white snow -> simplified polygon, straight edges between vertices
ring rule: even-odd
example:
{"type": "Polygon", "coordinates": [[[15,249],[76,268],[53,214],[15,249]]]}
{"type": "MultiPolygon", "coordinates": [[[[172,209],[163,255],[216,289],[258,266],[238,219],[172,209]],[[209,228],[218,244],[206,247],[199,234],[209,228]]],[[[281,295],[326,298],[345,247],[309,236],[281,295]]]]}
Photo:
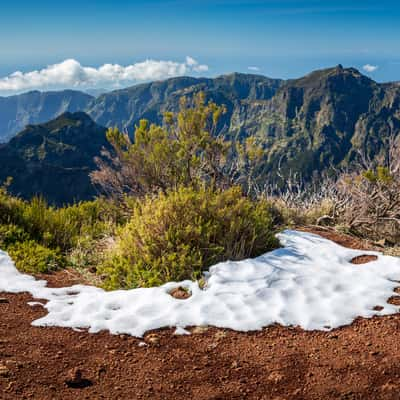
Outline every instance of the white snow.
{"type": "Polygon", "coordinates": [[[128,334],[140,337],[148,330],[164,327],[177,327],[176,333],[183,333],[185,327],[210,325],[242,331],[257,330],[274,323],[290,326],[300,326],[306,330],[327,330],[351,323],[357,317],[369,317],[396,313],[400,308],[385,302],[394,294],[393,289],[400,285],[400,258],[384,256],[379,253],[347,249],[316,235],[288,230],[278,235],[283,247],[259,257],[238,262],[226,262],[215,265],[206,274],[207,284],[205,289],[201,289],[196,282],[188,281],[167,284],[159,287],[106,292],[99,288],[81,285],[57,289],[47,288],[45,281],[37,281],[33,277],[19,273],[6,253],[0,251],[0,291],[16,293],[21,292],[30,292],[34,298],[48,300],[44,306],[48,312],[46,316],[32,323],[36,326],[54,326],[74,328],[88,328],[90,332],[109,331],[113,334],[128,334]],[[366,264],[354,265],[348,262],[354,257],[362,254],[373,254],[378,256],[377,260],[366,264]],[[189,289],[192,295],[184,300],[174,298],[167,293],[179,285],[189,289]],[[380,311],[374,310],[375,305],[385,307],[380,311]]]}
{"type": "Polygon", "coordinates": [[[174,333],[176,335],[189,335],[191,334],[190,331],[189,331],[182,327],[178,326],[177,328],[176,326],[176,329],[174,333]]]}

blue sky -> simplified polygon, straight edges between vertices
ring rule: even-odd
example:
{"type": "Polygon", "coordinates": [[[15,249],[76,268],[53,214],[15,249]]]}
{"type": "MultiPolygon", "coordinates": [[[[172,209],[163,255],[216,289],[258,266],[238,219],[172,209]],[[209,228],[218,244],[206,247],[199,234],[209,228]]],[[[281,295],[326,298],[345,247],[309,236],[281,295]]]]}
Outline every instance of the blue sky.
{"type": "Polygon", "coordinates": [[[394,1],[346,0],[327,1],[307,0],[158,0],[136,1],[113,0],[81,1],[71,0],[67,2],[19,0],[2,2],[0,18],[0,78],[19,70],[26,72],[73,58],[84,66],[97,67],[105,63],[117,63],[124,66],[149,59],[168,60],[184,64],[186,55],[193,57],[201,64],[206,64],[209,68],[192,74],[212,76],[235,71],[256,72],[273,77],[288,78],[300,76],[314,69],[340,64],[361,69],[366,63],[377,67],[370,75],[378,81],[400,80],[400,4],[394,1]]]}

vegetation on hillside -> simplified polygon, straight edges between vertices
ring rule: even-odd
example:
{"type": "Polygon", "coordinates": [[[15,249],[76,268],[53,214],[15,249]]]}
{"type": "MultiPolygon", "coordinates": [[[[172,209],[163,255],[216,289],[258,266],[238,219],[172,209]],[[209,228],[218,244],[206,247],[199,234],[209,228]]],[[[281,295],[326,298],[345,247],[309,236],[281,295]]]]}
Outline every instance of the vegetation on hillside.
{"type": "Polygon", "coordinates": [[[113,234],[116,226],[124,221],[124,217],[115,205],[104,199],[99,199],[95,201],[78,203],[72,206],[57,208],[48,205],[44,199],[35,197],[30,202],[11,196],[7,193],[7,184],[0,191],[0,248],[9,252],[20,270],[28,272],[47,272],[73,264],[77,268],[92,267],[90,260],[94,258],[96,251],[96,243],[113,234]],[[79,250],[80,257],[76,258],[79,250]]]}
{"type": "Polygon", "coordinates": [[[394,245],[400,245],[400,144],[398,138],[392,137],[388,146],[388,151],[385,157],[373,161],[363,158],[364,162],[356,172],[344,174],[339,181],[339,194],[344,204],[342,211],[337,219],[348,227],[349,231],[361,236],[378,241],[388,242],[394,245]]]}
{"type": "Polygon", "coordinates": [[[226,109],[209,100],[200,92],[191,99],[181,98],[179,113],[165,112],[163,125],[157,125],[143,119],[136,127],[133,138],[116,128],[108,129],[107,136],[110,145],[96,161],[97,169],[90,175],[94,184],[102,190],[103,196],[91,201],[58,208],[48,205],[44,199],[35,197],[28,201],[7,194],[8,181],[0,191],[0,248],[8,251],[20,270],[32,273],[49,272],[58,268],[73,267],[86,274],[96,275],[102,285],[108,289],[153,286],[172,280],[201,279],[203,271],[213,264],[225,260],[238,260],[259,255],[280,246],[274,234],[282,227],[309,224],[339,225],[348,232],[378,241],[384,239],[395,245],[400,239],[400,190],[399,177],[400,155],[398,143],[393,137],[388,155],[341,175],[315,179],[307,183],[298,175],[280,175],[286,180],[284,189],[278,185],[267,184],[263,144],[254,136],[240,142],[230,140],[217,134],[218,125],[226,109]]]}
{"type": "Polygon", "coordinates": [[[94,198],[96,193],[88,174],[95,169],[94,157],[98,155],[103,148],[107,148],[106,129],[96,124],[85,114],[81,112],[65,113],[50,121],[39,125],[29,125],[8,143],[0,146],[0,182],[4,182],[9,177],[14,178],[8,189],[10,193],[17,194],[26,199],[40,195],[44,196],[49,203],[60,206],[94,198]]]}
{"type": "Polygon", "coordinates": [[[254,201],[243,196],[239,187],[223,190],[182,188],[155,196],[149,196],[135,203],[129,223],[119,230],[116,244],[100,271],[107,277],[106,284],[107,288],[147,286],[157,285],[169,281],[179,281],[185,279],[200,279],[203,271],[215,263],[225,260],[237,260],[260,255],[279,246],[274,234],[274,229],[268,204],[265,200],[254,201]]]}
{"type": "Polygon", "coordinates": [[[9,192],[27,199],[41,193],[52,204],[62,205],[95,198],[96,192],[88,177],[94,167],[93,158],[107,142],[105,138],[106,129],[97,125],[116,126],[124,132],[140,125],[143,118],[147,119],[148,130],[153,125],[163,127],[166,111],[179,112],[182,96],[190,104],[201,90],[206,100],[225,105],[225,110],[212,133],[245,145],[246,139],[255,142],[262,148],[262,162],[258,164],[263,173],[256,186],[278,184],[280,190],[285,190],[287,181],[292,173],[298,173],[307,182],[328,172],[335,174],[339,170],[355,167],[359,150],[365,151],[372,159],[387,151],[387,138],[400,130],[399,104],[400,100],[400,86],[395,83],[377,83],[353,68],[339,66],[316,71],[302,78],[282,81],[256,75],[230,74],[213,79],[181,77],[138,85],[104,94],[93,100],[85,94],[81,100],[79,94],[69,92],[40,94],[34,92],[0,100],[0,135],[20,121],[39,123],[36,117],[44,118],[55,111],[50,106],[61,101],[74,111],[79,104],[88,115],[79,117],[84,122],[77,129],[72,122],[60,130],[58,117],[48,130],[45,124],[30,126],[18,135],[24,140],[12,140],[5,145],[0,145],[0,183],[10,176],[15,177],[9,192]],[[27,114],[33,118],[24,119],[27,114]]]}
{"type": "Polygon", "coordinates": [[[246,195],[252,193],[250,184],[255,176],[255,166],[261,153],[256,143],[250,140],[243,144],[236,144],[215,135],[216,126],[225,111],[224,107],[207,101],[201,92],[191,102],[183,97],[179,113],[166,113],[164,125],[159,126],[143,120],[136,128],[133,140],[115,128],[108,131],[107,136],[112,148],[97,160],[99,169],[91,175],[93,180],[107,196],[91,202],[83,202],[67,207],[57,208],[49,206],[41,197],[26,201],[7,195],[6,188],[1,191],[0,203],[1,227],[0,246],[11,253],[20,269],[29,272],[44,272],[65,266],[92,267],[101,275],[107,288],[146,286],[163,283],[169,280],[199,279],[203,270],[216,262],[228,259],[236,260],[261,254],[278,246],[270,207],[267,201],[246,195]],[[101,245],[106,237],[114,238],[101,245]]]}

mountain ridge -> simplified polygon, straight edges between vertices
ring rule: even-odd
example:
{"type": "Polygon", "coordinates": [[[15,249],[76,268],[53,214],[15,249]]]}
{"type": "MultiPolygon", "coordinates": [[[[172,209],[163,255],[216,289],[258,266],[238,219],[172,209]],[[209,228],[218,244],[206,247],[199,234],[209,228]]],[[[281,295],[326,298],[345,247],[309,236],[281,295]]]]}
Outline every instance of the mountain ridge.
{"type": "Polygon", "coordinates": [[[62,91],[51,91],[47,92],[31,91],[22,94],[5,97],[0,97],[0,142],[6,142],[31,123],[42,123],[55,118],[65,112],[82,111],[93,97],[83,92],[72,90],[64,90],[62,91]]]}
{"type": "MultiPolygon", "coordinates": [[[[116,126],[131,133],[140,119],[145,118],[155,123],[161,123],[164,111],[178,111],[181,96],[191,97],[200,91],[219,104],[225,104],[227,111],[222,120],[219,133],[232,140],[241,140],[253,136],[264,148],[263,172],[268,180],[277,181],[279,177],[297,173],[305,180],[334,168],[346,168],[352,165],[360,152],[373,159],[385,153],[391,136],[398,136],[400,129],[400,86],[397,82],[381,84],[364,75],[354,68],[345,68],[339,66],[315,71],[297,79],[284,81],[256,75],[230,74],[212,79],[184,77],[143,84],[101,95],[97,99],[89,98],[85,111],[103,133],[107,126],[116,126]]],[[[6,157],[0,154],[0,160],[3,164],[6,157]]],[[[40,129],[27,126],[26,131],[40,129]]],[[[82,151],[86,148],[85,142],[81,141],[82,151]]],[[[91,163],[92,159],[84,162],[91,163]]],[[[17,139],[10,142],[17,143],[17,139]]]]}
{"type": "Polygon", "coordinates": [[[12,193],[28,199],[36,195],[42,195],[52,204],[60,205],[93,198],[96,193],[88,174],[95,169],[94,157],[100,154],[101,150],[108,147],[106,136],[106,128],[99,126],[86,114],[82,112],[72,113],[68,112],[44,124],[29,125],[21,132],[6,144],[0,145],[0,158],[2,166],[0,170],[0,182],[5,182],[9,176],[13,179],[8,189],[12,193]]]}

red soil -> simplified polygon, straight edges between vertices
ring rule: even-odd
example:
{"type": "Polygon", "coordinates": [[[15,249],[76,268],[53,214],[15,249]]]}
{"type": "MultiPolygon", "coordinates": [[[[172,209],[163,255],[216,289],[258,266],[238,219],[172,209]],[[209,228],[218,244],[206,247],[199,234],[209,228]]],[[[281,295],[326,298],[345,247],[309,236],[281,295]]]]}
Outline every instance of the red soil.
{"type": "MultiPolygon", "coordinates": [[[[36,328],[29,324],[46,313],[41,306],[30,307],[27,303],[33,299],[27,294],[3,294],[0,297],[9,301],[0,302],[0,399],[75,399],[249,399],[281,400],[286,399],[400,399],[400,315],[356,320],[352,325],[329,332],[306,332],[298,328],[273,326],[258,332],[242,333],[214,328],[206,329],[192,329],[195,333],[189,336],[175,336],[172,329],[160,330],[147,334],[143,340],[127,336],[114,336],[107,333],[92,334],[59,328],[36,328]]],[[[371,248],[355,239],[329,231],[316,231],[320,234],[350,247],[371,248]]],[[[76,284],[80,278],[68,272],[63,272],[45,278],[54,286],[76,284]]]]}

